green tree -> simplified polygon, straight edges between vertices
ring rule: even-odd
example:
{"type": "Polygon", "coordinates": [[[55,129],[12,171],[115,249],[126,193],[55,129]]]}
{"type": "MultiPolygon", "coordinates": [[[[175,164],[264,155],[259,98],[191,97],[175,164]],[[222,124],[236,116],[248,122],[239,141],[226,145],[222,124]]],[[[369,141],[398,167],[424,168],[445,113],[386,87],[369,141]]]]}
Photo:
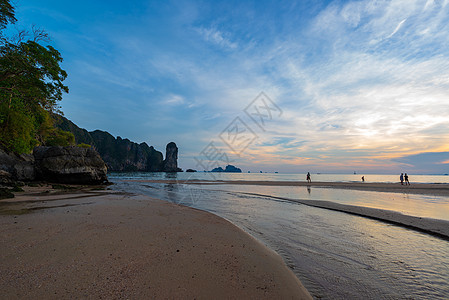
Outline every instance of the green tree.
{"type": "MultiPolygon", "coordinates": [[[[59,66],[63,59],[60,53],[50,45],[42,45],[49,41],[48,36],[43,30],[33,27],[31,32],[19,31],[15,37],[4,37],[3,32],[7,25],[16,21],[14,13],[14,9],[9,0],[0,0],[0,116],[0,145],[18,153],[30,152],[35,145],[46,144],[48,138],[50,144],[54,144],[61,140],[60,137],[65,135],[54,129],[53,124],[49,125],[49,113],[59,109],[57,104],[62,98],[63,92],[68,93],[68,87],[63,84],[68,74],[59,66]]],[[[67,135],[67,141],[70,145],[70,139],[67,135]]]]}
{"type": "Polygon", "coordinates": [[[0,30],[1,30],[5,29],[9,22],[10,23],[14,23],[17,21],[15,17],[15,11],[13,6],[11,5],[9,0],[0,0],[0,30]]]}

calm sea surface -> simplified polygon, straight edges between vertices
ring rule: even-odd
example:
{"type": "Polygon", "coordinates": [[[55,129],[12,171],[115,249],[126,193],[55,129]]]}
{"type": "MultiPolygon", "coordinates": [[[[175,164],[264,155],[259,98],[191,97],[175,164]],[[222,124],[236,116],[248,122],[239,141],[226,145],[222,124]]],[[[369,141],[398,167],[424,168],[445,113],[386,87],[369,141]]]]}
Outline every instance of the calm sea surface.
{"type": "MultiPolygon", "coordinates": [[[[110,175],[110,180],[114,182],[113,189],[143,194],[208,211],[227,219],[252,235],[280,254],[314,297],[320,299],[449,299],[449,242],[430,235],[371,219],[304,205],[291,201],[274,199],[269,197],[311,200],[324,200],[347,204],[392,210],[419,217],[449,220],[449,197],[440,197],[395,193],[386,193],[319,188],[242,185],[222,184],[219,180],[278,181],[305,181],[305,174],[283,174],[249,173],[241,174],[181,173],[118,173],[110,175]],[[175,179],[181,181],[189,179],[217,180],[217,184],[205,186],[126,181],[130,179],[149,180],[175,179]]],[[[326,174],[312,174],[312,181],[359,181],[362,175],[326,174]]],[[[413,183],[449,183],[449,176],[412,175],[409,180],[413,183]]],[[[398,182],[398,175],[369,175],[364,175],[367,182],[398,182]]]]}

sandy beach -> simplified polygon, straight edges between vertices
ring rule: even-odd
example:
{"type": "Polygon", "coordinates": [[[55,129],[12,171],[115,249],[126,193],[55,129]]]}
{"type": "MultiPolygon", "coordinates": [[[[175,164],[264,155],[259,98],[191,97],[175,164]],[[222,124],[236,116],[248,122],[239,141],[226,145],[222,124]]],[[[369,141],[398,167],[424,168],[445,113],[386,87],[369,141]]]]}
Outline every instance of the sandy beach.
{"type": "Polygon", "coordinates": [[[0,200],[0,237],[3,241],[0,245],[0,286],[2,299],[57,299],[78,298],[101,299],[138,299],[155,298],[184,299],[311,299],[310,295],[293,273],[284,263],[281,257],[229,222],[209,213],[147,197],[101,190],[88,190],[58,191],[44,187],[27,188],[25,192],[18,193],[16,198],[0,200]]]}

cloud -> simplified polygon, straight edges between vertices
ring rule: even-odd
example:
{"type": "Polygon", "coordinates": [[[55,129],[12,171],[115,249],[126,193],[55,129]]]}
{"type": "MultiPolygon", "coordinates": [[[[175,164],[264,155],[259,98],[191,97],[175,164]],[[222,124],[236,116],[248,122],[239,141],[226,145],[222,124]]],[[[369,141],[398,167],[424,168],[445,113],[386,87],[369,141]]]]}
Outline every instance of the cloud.
{"type": "Polygon", "coordinates": [[[387,38],[391,38],[394,35],[399,31],[401,27],[404,23],[407,20],[405,19],[401,21],[394,30],[387,38]]]}
{"type": "Polygon", "coordinates": [[[229,37],[228,38],[229,34],[223,32],[215,28],[206,28],[202,27],[198,29],[198,31],[203,38],[207,41],[219,46],[223,48],[234,50],[238,47],[237,43],[231,41],[229,37]]]}
{"type": "Polygon", "coordinates": [[[181,96],[180,95],[176,95],[172,94],[174,95],[169,95],[166,99],[162,101],[162,104],[171,105],[178,105],[183,104],[185,103],[185,99],[181,96]]]}

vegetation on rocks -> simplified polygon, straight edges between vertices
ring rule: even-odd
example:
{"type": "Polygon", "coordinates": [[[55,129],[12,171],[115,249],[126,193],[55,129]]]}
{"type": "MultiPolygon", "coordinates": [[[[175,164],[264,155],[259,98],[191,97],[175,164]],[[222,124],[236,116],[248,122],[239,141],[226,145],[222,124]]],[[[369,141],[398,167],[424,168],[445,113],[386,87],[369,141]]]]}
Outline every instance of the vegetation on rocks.
{"type": "Polygon", "coordinates": [[[35,146],[42,145],[73,145],[74,141],[73,134],[55,128],[50,113],[58,110],[58,103],[62,98],[63,93],[68,93],[68,87],[63,84],[68,74],[59,66],[63,59],[60,53],[48,43],[49,39],[47,32],[32,26],[31,31],[19,30],[16,34],[9,36],[5,34],[5,29],[10,25],[16,22],[14,7],[9,0],[0,0],[0,146],[7,150],[20,154],[25,153],[30,153],[35,146]]]}

